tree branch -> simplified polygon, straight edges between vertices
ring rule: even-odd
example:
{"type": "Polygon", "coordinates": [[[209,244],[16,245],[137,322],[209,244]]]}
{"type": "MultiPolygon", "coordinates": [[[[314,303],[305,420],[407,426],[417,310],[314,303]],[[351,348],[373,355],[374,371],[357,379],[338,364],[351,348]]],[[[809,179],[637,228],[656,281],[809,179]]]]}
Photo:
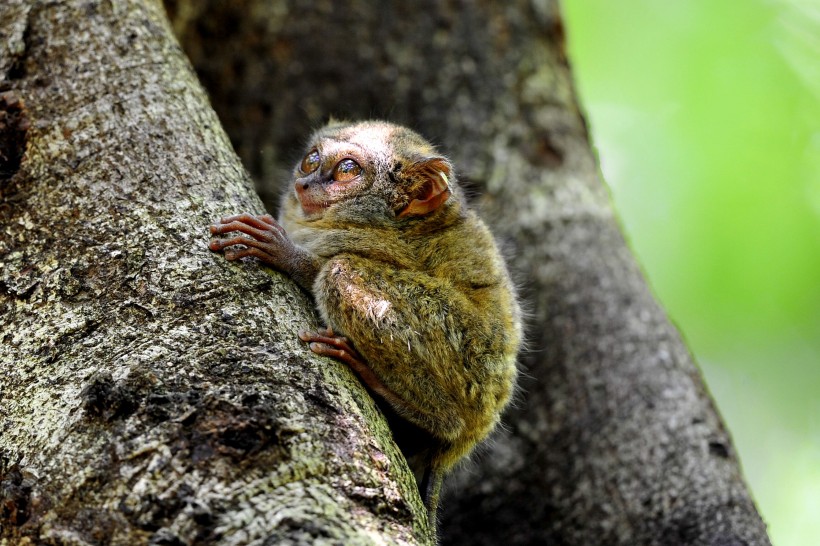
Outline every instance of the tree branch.
{"type": "Polygon", "coordinates": [[[413,479],[371,399],[344,365],[314,356],[295,336],[300,327],[317,327],[311,302],[291,281],[254,263],[232,264],[207,250],[209,222],[236,210],[263,211],[261,205],[178,45],[171,36],[161,5],[150,1],[92,2],[7,0],[0,10],[0,91],[9,92],[0,108],[0,144],[25,140],[23,160],[0,180],[0,543],[113,544],[218,544],[307,543],[320,539],[349,544],[379,542],[406,544],[429,541],[430,531],[413,479]]]}

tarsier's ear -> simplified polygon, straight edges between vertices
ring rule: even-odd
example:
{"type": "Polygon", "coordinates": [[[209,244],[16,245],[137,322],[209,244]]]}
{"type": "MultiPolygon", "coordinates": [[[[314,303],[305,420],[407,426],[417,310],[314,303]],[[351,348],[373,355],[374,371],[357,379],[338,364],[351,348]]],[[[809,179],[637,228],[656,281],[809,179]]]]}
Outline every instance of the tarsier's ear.
{"type": "Polygon", "coordinates": [[[414,181],[410,191],[411,202],[398,213],[398,217],[402,218],[410,216],[422,216],[435,211],[448,199],[451,193],[449,182],[451,174],[451,167],[447,159],[440,157],[435,157],[416,162],[403,169],[402,176],[407,179],[414,181]]]}

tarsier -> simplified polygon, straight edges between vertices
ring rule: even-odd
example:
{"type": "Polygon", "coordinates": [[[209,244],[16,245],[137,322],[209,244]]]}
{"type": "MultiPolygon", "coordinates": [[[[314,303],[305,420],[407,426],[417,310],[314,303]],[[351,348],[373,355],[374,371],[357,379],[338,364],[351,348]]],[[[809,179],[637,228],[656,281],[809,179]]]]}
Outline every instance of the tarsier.
{"type": "Polygon", "coordinates": [[[313,352],[343,361],[357,374],[386,412],[397,441],[414,472],[431,518],[434,522],[443,475],[493,429],[509,399],[516,379],[516,357],[521,340],[520,312],[506,266],[488,228],[467,205],[449,161],[414,131],[389,123],[372,121],[356,123],[333,122],[313,134],[306,154],[293,173],[293,185],[284,197],[278,218],[242,214],[223,218],[210,228],[212,235],[234,234],[224,239],[211,239],[210,250],[223,251],[228,261],[252,256],[288,275],[313,297],[327,329],[297,332],[313,352]]]}

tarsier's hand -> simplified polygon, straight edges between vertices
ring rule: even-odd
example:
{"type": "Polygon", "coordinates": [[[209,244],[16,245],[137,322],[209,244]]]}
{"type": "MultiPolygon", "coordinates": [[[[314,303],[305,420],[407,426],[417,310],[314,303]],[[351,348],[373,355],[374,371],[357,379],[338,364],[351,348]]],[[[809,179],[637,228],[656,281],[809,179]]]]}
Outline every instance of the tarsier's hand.
{"type": "Polygon", "coordinates": [[[210,226],[210,231],[212,235],[240,232],[250,236],[237,235],[227,239],[212,239],[208,247],[214,251],[223,251],[227,260],[235,260],[248,256],[253,256],[278,269],[282,269],[282,255],[292,253],[293,243],[289,240],[285,231],[270,215],[255,216],[245,213],[221,218],[218,223],[210,226]],[[227,248],[238,245],[243,245],[247,248],[227,248]]]}
{"type": "Polygon", "coordinates": [[[319,268],[319,264],[316,258],[302,248],[292,242],[285,231],[271,215],[256,216],[244,213],[221,218],[219,222],[210,226],[210,234],[217,235],[238,232],[245,235],[235,235],[226,239],[212,239],[208,247],[213,251],[224,251],[225,259],[236,260],[245,257],[254,257],[284,273],[289,275],[306,290],[310,290],[319,268]],[[241,245],[245,248],[230,248],[241,245]]]}

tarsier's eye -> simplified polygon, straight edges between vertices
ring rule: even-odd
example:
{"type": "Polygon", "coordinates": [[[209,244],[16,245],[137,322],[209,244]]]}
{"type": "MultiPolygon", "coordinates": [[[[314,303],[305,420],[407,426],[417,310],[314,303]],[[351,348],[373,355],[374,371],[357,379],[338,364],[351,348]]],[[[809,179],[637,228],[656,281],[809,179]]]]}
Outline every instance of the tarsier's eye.
{"type": "Polygon", "coordinates": [[[333,180],[337,182],[344,182],[349,181],[359,176],[363,170],[361,166],[352,159],[344,159],[335,166],[332,174],[333,176],[333,180]]]}
{"type": "Polygon", "coordinates": [[[305,156],[300,165],[300,171],[305,174],[309,174],[315,171],[319,168],[321,162],[320,159],[320,155],[317,149],[313,149],[305,156]]]}

